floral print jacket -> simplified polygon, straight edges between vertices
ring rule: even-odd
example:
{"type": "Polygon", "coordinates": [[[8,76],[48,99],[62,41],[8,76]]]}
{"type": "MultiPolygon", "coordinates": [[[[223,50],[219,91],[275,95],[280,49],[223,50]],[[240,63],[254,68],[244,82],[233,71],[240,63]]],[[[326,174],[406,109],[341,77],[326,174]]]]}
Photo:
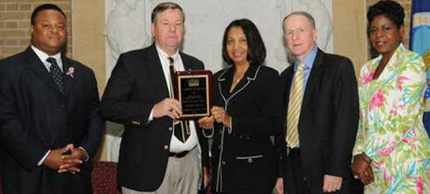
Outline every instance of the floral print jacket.
{"type": "Polygon", "coordinates": [[[398,165],[407,162],[422,160],[426,158],[430,158],[430,148],[429,139],[422,123],[424,93],[426,81],[425,65],[421,57],[417,54],[406,50],[403,44],[400,44],[378,79],[373,80],[373,76],[382,56],[380,56],[368,62],[362,67],[359,80],[360,122],[353,154],[356,155],[364,152],[372,159],[375,167],[388,167],[394,164],[398,165]]]}

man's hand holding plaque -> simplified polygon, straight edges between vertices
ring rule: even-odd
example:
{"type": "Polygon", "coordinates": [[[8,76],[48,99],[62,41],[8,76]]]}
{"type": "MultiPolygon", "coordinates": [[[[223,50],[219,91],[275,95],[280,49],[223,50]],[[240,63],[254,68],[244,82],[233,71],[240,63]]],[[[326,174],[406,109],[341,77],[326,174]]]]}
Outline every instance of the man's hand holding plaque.
{"type": "Polygon", "coordinates": [[[173,119],[179,119],[182,111],[181,109],[182,109],[180,104],[178,100],[170,98],[165,98],[165,99],[156,104],[154,107],[153,117],[155,118],[159,118],[165,116],[167,116],[173,119]]]}

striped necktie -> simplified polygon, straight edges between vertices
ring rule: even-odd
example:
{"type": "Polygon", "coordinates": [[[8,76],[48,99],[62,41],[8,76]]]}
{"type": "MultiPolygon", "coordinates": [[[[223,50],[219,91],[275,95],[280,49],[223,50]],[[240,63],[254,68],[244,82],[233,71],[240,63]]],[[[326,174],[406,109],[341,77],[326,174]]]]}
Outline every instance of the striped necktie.
{"type": "MultiPolygon", "coordinates": [[[[174,120],[173,125],[174,134],[178,140],[184,143],[185,143],[190,135],[191,131],[190,133],[189,122],[186,120],[174,120]]],[[[174,76],[175,71],[176,73],[174,66],[174,60],[172,57],[168,57],[169,63],[170,63],[169,67],[169,71],[171,76],[171,83],[170,81],[171,89],[171,97],[174,98],[173,82],[172,80],[174,76]]]]}
{"type": "Polygon", "coordinates": [[[298,128],[299,119],[301,110],[303,95],[303,85],[304,87],[303,80],[304,76],[303,71],[304,73],[305,63],[300,63],[294,76],[290,92],[288,108],[287,121],[287,135],[286,140],[290,148],[298,147],[299,143],[298,128]]]}

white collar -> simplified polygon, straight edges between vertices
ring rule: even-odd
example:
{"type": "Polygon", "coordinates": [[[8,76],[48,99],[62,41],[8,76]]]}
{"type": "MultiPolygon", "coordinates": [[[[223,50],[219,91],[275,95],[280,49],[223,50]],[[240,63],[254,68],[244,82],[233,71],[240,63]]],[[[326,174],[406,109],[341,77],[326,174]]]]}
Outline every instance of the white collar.
{"type": "MultiPolygon", "coordinates": [[[[160,55],[164,58],[167,59],[169,57],[168,54],[162,50],[159,46],[155,44],[156,48],[156,49],[159,54],[160,55]]],[[[177,51],[172,55],[170,57],[171,57],[175,60],[173,61],[176,61],[179,55],[179,50],[177,51]]]]}
{"type": "Polygon", "coordinates": [[[36,47],[32,45],[31,46],[31,47],[36,54],[40,59],[43,62],[45,62],[47,58],[51,57],[56,59],[57,61],[61,60],[61,52],[58,53],[54,55],[50,56],[36,47]]]}

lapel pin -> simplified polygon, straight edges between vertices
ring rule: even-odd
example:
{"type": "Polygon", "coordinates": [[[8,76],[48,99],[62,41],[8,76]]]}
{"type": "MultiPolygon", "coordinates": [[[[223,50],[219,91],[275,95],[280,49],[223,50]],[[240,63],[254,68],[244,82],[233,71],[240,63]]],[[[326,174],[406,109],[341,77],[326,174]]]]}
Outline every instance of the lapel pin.
{"type": "Polygon", "coordinates": [[[70,76],[70,77],[74,78],[73,73],[74,75],[74,67],[69,67],[67,73],[66,71],[66,75],[70,76]]]}

